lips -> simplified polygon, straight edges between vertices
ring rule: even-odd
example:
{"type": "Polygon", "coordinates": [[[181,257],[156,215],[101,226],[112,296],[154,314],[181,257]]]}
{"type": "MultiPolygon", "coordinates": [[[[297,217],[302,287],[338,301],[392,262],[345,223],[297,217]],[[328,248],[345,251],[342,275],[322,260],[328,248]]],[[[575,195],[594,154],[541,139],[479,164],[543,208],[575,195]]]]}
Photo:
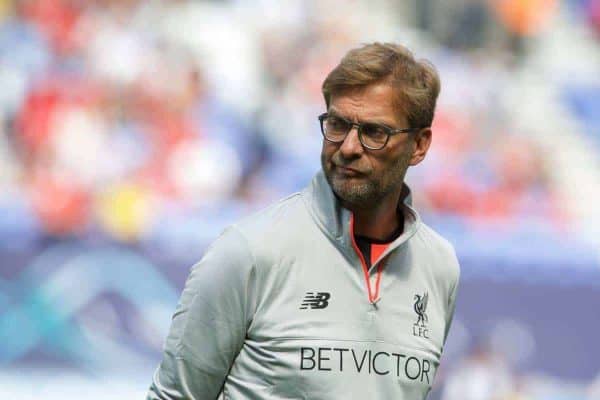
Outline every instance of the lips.
{"type": "Polygon", "coordinates": [[[363,175],[363,173],[362,172],[352,168],[336,165],[334,163],[336,170],[342,174],[350,176],[356,176],[363,175]]]}

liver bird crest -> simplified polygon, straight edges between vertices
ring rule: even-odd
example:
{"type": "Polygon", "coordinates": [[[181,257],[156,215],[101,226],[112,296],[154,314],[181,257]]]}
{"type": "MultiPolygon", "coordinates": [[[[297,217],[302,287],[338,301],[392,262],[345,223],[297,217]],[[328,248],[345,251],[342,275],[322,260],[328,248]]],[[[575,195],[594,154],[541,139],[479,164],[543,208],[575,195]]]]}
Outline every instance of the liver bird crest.
{"type": "Polygon", "coordinates": [[[417,326],[420,322],[423,328],[426,321],[427,323],[428,319],[426,314],[426,310],[428,301],[428,292],[426,292],[421,296],[417,294],[414,297],[415,301],[414,306],[414,311],[417,313],[418,317],[416,324],[417,326]]]}

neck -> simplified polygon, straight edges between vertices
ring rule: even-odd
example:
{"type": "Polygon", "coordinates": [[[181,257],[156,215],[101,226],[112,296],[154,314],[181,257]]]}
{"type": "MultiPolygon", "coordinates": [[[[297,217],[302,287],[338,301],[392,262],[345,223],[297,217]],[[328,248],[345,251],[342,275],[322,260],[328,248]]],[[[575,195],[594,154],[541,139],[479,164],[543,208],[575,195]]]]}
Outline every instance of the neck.
{"type": "Polygon", "coordinates": [[[365,208],[356,207],[342,202],[342,206],[352,211],[354,218],[354,234],[378,240],[384,240],[391,236],[399,227],[402,222],[403,224],[402,216],[397,213],[400,194],[399,192],[386,197],[373,207],[365,208]]]}

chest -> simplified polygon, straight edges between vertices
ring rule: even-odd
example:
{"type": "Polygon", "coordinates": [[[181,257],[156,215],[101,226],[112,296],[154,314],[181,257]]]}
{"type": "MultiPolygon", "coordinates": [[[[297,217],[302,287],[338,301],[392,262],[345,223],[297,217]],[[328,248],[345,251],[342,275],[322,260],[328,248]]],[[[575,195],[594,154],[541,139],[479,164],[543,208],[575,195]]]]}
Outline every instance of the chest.
{"type": "MultiPolygon", "coordinates": [[[[408,245],[395,250],[385,259],[380,278],[380,299],[373,305],[368,299],[366,277],[357,256],[351,252],[341,252],[332,245],[326,243],[307,251],[290,252],[269,269],[269,274],[262,277],[256,312],[247,336],[258,343],[273,340],[295,340],[300,348],[304,341],[332,341],[348,343],[378,343],[423,353],[438,361],[441,354],[446,320],[446,300],[435,278],[435,265],[408,245]]],[[[367,277],[374,283],[376,269],[367,277]]]]}
{"type": "Polygon", "coordinates": [[[231,371],[231,385],[238,381],[259,381],[274,398],[418,398],[424,398],[431,388],[440,360],[445,322],[443,302],[437,286],[427,271],[430,267],[408,247],[394,252],[388,259],[381,276],[380,299],[374,306],[368,299],[364,274],[357,258],[326,245],[316,246],[310,251],[289,252],[269,269],[269,274],[261,276],[256,311],[248,331],[246,340],[238,358],[231,371]],[[422,302],[425,294],[429,297],[427,303],[422,302]]]}

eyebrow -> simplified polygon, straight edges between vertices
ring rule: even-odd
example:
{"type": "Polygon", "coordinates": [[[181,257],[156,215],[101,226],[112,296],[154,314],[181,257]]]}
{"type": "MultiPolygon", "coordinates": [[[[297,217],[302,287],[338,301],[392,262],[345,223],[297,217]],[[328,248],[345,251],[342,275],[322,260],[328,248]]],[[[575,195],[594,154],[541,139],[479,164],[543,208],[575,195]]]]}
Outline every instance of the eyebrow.
{"type": "MultiPolygon", "coordinates": [[[[372,120],[367,120],[359,121],[359,123],[368,123],[381,125],[387,127],[391,129],[395,129],[392,124],[391,124],[386,121],[378,120],[379,119],[376,119],[372,120]]],[[[352,121],[352,119],[347,117],[343,115],[339,112],[333,107],[330,107],[327,113],[333,116],[345,119],[352,121]]]]}

